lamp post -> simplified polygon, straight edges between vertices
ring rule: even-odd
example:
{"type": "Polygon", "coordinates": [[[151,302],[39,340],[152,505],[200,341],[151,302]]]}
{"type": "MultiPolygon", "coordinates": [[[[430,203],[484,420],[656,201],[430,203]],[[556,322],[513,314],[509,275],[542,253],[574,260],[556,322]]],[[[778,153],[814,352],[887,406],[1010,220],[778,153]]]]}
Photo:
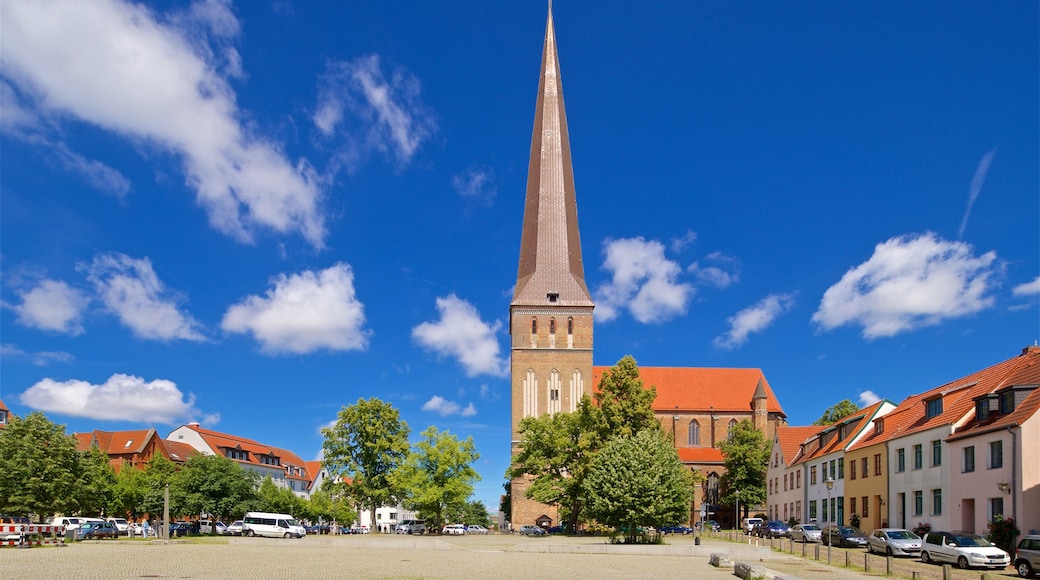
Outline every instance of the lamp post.
{"type": "MultiPolygon", "coordinates": [[[[834,481],[828,474],[828,478],[824,482],[827,489],[827,500],[829,505],[830,504],[831,493],[834,485],[834,481]]],[[[831,562],[831,550],[832,538],[828,533],[827,542],[827,558],[828,566],[831,562]]],[[[828,504],[829,511],[829,515],[832,519],[834,517],[833,510],[828,504]]]]}
{"type": "Polygon", "coordinates": [[[736,503],[735,525],[742,533],[744,530],[741,524],[740,515],[739,505],[740,491],[739,489],[735,491],[736,503]]]}

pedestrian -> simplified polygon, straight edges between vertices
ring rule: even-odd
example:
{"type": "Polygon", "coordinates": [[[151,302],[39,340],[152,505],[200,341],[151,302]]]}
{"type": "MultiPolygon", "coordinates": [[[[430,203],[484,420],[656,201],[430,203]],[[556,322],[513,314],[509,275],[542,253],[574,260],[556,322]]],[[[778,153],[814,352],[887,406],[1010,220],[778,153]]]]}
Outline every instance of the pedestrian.
{"type": "Polygon", "coordinates": [[[142,528],[142,532],[143,538],[147,539],[149,535],[150,531],[150,527],[149,522],[147,519],[143,521],[142,528]]]}

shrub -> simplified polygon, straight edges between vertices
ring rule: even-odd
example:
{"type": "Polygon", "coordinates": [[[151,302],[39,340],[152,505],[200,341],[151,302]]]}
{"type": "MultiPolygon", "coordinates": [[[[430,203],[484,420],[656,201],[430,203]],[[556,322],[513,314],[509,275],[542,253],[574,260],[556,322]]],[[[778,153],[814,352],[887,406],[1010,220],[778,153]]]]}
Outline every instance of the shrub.
{"type": "Polygon", "coordinates": [[[985,537],[1002,549],[1010,554],[1014,552],[1015,539],[1020,533],[1013,518],[1004,518],[1000,515],[996,515],[987,525],[988,532],[985,537]]]}

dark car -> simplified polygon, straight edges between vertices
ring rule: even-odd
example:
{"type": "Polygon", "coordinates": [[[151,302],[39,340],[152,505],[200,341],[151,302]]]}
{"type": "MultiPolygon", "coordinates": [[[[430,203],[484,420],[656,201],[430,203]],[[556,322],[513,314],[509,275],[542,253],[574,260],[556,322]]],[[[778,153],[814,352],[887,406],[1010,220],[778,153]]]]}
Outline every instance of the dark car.
{"type": "Polygon", "coordinates": [[[765,537],[765,532],[766,528],[765,526],[765,522],[761,522],[753,525],[753,526],[748,533],[752,536],[761,537],[765,537]]]}
{"type": "Polygon", "coordinates": [[[565,534],[565,526],[559,525],[550,527],[546,530],[548,534],[552,535],[565,534]]]}
{"type": "Polygon", "coordinates": [[[693,529],[689,527],[685,526],[678,525],[676,526],[665,526],[660,528],[661,534],[675,534],[688,535],[693,533],[693,529]]]}
{"type": "Polygon", "coordinates": [[[121,535],[114,523],[106,521],[99,522],[97,521],[90,521],[82,524],[77,530],[77,539],[83,540],[94,539],[117,538],[121,535]]]}
{"type": "Polygon", "coordinates": [[[784,537],[790,537],[791,533],[790,529],[783,521],[769,521],[764,524],[762,532],[763,537],[773,538],[784,537]]]}
{"type": "Polygon", "coordinates": [[[867,539],[865,534],[859,529],[846,526],[829,525],[823,528],[821,535],[822,544],[840,547],[855,548],[867,547],[867,539]]]}
{"type": "Polygon", "coordinates": [[[172,538],[185,536],[192,532],[191,526],[183,522],[175,522],[170,524],[169,529],[169,537],[172,538]]]}
{"type": "Polygon", "coordinates": [[[697,527],[703,531],[708,531],[717,532],[721,530],[721,525],[718,521],[714,520],[706,520],[708,521],[698,522],[697,527]]]}

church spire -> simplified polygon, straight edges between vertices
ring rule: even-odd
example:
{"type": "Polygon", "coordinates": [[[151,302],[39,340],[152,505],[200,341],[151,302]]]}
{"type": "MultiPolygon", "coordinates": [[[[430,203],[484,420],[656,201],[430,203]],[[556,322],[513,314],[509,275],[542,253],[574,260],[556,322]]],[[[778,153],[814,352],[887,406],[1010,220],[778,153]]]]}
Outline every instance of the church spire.
{"type": "Polygon", "coordinates": [[[577,208],[561,79],[552,14],[550,5],[546,28],[532,139],[518,274],[512,305],[540,305],[551,303],[562,306],[592,306],[593,302],[585,282],[577,216],[577,208]]]}

